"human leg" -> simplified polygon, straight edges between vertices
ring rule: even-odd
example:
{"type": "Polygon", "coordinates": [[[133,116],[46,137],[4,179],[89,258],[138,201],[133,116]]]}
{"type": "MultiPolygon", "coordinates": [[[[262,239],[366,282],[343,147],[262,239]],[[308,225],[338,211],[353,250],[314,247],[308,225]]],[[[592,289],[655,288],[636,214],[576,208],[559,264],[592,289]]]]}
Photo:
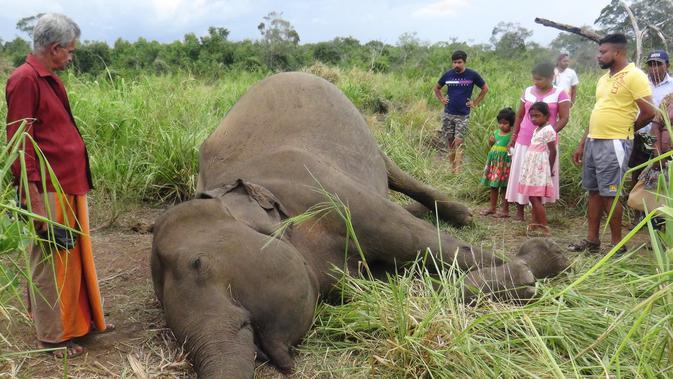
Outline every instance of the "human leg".
{"type": "Polygon", "coordinates": [[[542,202],[542,198],[537,196],[530,196],[530,200],[532,208],[531,213],[533,221],[536,224],[547,226],[547,222],[545,210],[544,206],[542,202]]]}
{"type": "Polygon", "coordinates": [[[463,157],[463,148],[462,146],[464,141],[460,138],[456,137],[453,144],[455,153],[454,158],[452,163],[453,173],[460,173],[462,165],[463,157]]]}
{"type": "Polygon", "coordinates": [[[599,232],[601,219],[604,212],[603,204],[603,200],[600,195],[598,191],[590,191],[588,200],[587,209],[588,229],[587,236],[587,240],[596,243],[600,243],[599,232]]]}
{"type": "MultiPolygon", "coordinates": [[[[601,140],[595,144],[594,155],[596,163],[596,173],[597,187],[599,198],[596,202],[600,202],[601,213],[599,217],[598,225],[595,225],[595,235],[597,241],[598,239],[600,218],[603,212],[608,212],[612,206],[612,202],[622,194],[619,191],[619,187],[627,169],[627,161],[632,149],[633,141],[629,140],[611,139],[613,140],[601,140]]],[[[621,205],[618,201],[609,223],[611,231],[611,242],[614,244],[621,241],[621,231],[622,209],[621,205]]]]}
{"type": "MultiPolygon", "coordinates": [[[[36,328],[38,341],[42,344],[60,344],[64,346],[73,338],[82,336],[90,332],[93,323],[98,330],[105,330],[106,326],[103,316],[100,297],[96,281],[88,227],[88,215],[86,211],[86,200],[84,196],[61,195],[49,192],[46,204],[49,217],[56,222],[70,227],[81,232],[77,237],[75,246],[68,250],[63,250],[47,242],[36,243],[31,254],[31,271],[33,286],[29,290],[32,315],[36,328]]],[[[76,345],[73,350],[79,351],[76,345]]],[[[74,346],[65,346],[70,349],[74,346]]]]}
{"type": "Polygon", "coordinates": [[[446,145],[448,161],[453,162],[455,155],[455,150],[453,147],[455,135],[455,124],[451,116],[447,113],[442,113],[442,135],[443,141],[446,145]]]}
{"type": "MultiPolygon", "coordinates": [[[[615,208],[609,220],[609,224],[611,232],[611,243],[614,245],[621,241],[622,237],[621,225],[622,219],[622,207],[619,201],[617,201],[615,208]]],[[[615,199],[615,197],[601,197],[602,203],[602,207],[605,212],[609,212],[615,199]]]]}
{"type": "Polygon", "coordinates": [[[495,214],[496,212],[497,203],[498,195],[498,188],[495,188],[491,187],[489,193],[490,197],[489,202],[490,207],[489,208],[482,211],[481,214],[483,216],[495,214]]]}
{"type": "Polygon", "coordinates": [[[468,123],[469,119],[468,116],[452,115],[452,121],[454,125],[455,133],[455,137],[453,143],[453,147],[455,151],[455,154],[453,162],[453,169],[454,173],[460,173],[463,157],[463,143],[468,131],[468,123]]]}
{"type": "Polygon", "coordinates": [[[520,221],[524,221],[525,220],[524,205],[516,203],[517,211],[517,213],[515,217],[514,216],[514,220],[520,221]]]}
{"type": "Polygon", "coordinates": [[[587,250],[593,252],[598,252],[600,247],[600,241],[598,232],[600,225],[600,220],[603,211],[602,206],[602,202],[598,191],[599,187],[597,179],[596,154],[594,143],[595,139],[587,138],[584,149],[582,164],[582,186],[588,192],[587,215],[587,221],[588,225],[587,234],[587,238],[575,243],[569,245],[568,250],[577,252],[587,250]]]}
{"type": "Polygon", "coordinates": [[[505,218],[509,217],[509,203],[506,198],[506,188],[500,188],[499,190],[502,196],[502,200],[501,198],[502,203],[501,207],[501,213],[497,216],[501,218],[505,218]]]}

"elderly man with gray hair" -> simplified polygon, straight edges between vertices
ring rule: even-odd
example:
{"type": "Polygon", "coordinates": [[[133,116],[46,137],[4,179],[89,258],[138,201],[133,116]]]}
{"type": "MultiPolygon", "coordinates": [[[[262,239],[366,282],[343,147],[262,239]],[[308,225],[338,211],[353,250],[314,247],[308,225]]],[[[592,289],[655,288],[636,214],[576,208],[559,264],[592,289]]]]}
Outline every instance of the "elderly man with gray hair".
{"type": "Polygon", "coordinates": [[[99,331],[111,330],[112,326],[105,323],[89,234],[87,193],[93,188],[86,147],[73,117],[64,85],[54,71],[64,69],[71,60],[75,45],[80,36],[80,30],[76,23],[66,16],[52,13],[43,15],[36,23],[33,33],[33,52],[27,56],[26,62],[15,70],[8,79],[6,87],[8,141],[19,131],[29,136],[21,148],[26,159],[14,162],[12,169],[21,204],[33,213],[49,219],[50,223],[33,221],[39,240],[31,249],[31,273],[33,286],[29,288],[31,312],[35,325],[40,348],[51,349],[56,357],[81,355],[84,351],[83,347],[74,342],[75,338],[83,336],[95,329],[99,331]],[[47,162],[58,181],[53,181],[45,168],[47,162]],[[39,153],[34,150],[31,138],[39,148],[39,153]]]}

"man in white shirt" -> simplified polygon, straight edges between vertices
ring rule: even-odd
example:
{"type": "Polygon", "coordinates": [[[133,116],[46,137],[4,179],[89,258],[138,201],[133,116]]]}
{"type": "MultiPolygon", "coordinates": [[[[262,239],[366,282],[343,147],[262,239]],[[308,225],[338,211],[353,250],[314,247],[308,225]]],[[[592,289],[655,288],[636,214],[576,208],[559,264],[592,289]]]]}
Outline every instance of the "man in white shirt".
{"type": "MultiPolygon", "coordinates": [[[[669,68],[669,58],[667,52],[663,50],[657,50],[650,53],[647,59],[648,75],[652,89],[654,104],[658,107],[664,97],[670,93],[673,93],[673,80],[668,72],[669,68]]],[[[646,130],[650,130],[650,125],[648,125],[646,130]]]]}
{"type": "MultiPolygon", "coordinates": [[[[663,50],[655,50],[649,54],[646,61],[647,65],[647,72],[652,94],[653,103],[657,108],[665,96],[673,92],[673,78],[668,74],[669,64],[669,58],[667,52],[663,50]]],[[[653,144],[653,139],[650,133],[651,127],[651,123],[636,132],[634,138],[634,146],[629,161],[629,167],[635,167],[647,161],[651,158],[651,153],[647,145],[653,144]]],[[[633,172],[631,176],[631,186],[635,186],[642,169],[633,172]]],[[[637,214],[635,223],[639,222],[643,214],[637,214]]]]}
{"type": "Polygon", "coordinates": [[[558,56],[556,67],[554,71],[554,76],[553,85],[564,90],[571,97],[571,104],[575,103],[577,85],[579,84],[579,80],[575,71],[569,67],[570,60],[568,53],[562,53],[558,56]]]}

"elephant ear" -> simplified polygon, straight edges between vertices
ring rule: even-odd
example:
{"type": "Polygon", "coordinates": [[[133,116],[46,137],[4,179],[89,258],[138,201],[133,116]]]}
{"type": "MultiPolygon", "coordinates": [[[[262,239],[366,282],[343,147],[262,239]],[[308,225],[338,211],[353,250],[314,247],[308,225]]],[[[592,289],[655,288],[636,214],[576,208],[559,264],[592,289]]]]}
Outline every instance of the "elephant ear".
{"type": "Polygon", "coordinates": [[[212,198],[214,199],[225,198],[227,194],[232,194],[232,196],[246,196],[249,200],[247,201],[240,199],[232,201],[226,201],[227,207],[238,220],[247,224],[261,233],[269,235],[273,235],[280,222],[288,217],[288,213],[281,203],[272,192],[263,186],[239,179],[235,182],[225,186],[198,193],[197,198],[205,199],[212,198]],[[259,211],[255,211],[249,207],[249,204],[257,204],[259,211]]]}
{"type": "Polygon", "coordinates": [[[250,197],[256,201],[266,212],[276,210],[279,214],[281,219],[286,219],[288,213],[280,202],[275,196],[275,195],[263,186],[248,182],[239,179],[238,181],[242,184],[250,197]]]}

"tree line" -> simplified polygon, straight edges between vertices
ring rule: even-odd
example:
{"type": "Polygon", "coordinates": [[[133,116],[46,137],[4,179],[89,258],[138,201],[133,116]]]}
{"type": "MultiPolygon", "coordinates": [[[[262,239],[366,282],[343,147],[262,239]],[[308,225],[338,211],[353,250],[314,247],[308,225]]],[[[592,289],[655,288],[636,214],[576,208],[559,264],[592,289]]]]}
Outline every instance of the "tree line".
{"type": "MultiPolygon", "coordinates": [[[[449,65],[451,52],[456,49],[465,49],[472,55],[528,61],[552,59],[560,52],[568,52],[580,69],[595,69],[595,43],[572,34],[562,33],[545,47],[529,40],[533,32],[515,23],[501,22],[493,28],[490,43],[470,46],[455,39],[431,44],[420,40],[415,33],[403,33],[394,45],[375,40],[364,43],[352,37],[337,37],[330,41],[300,44],[300,36],[291,23],[282,17],[282,13],[272,12],[263,18],[258,27],[260,38],[256,40],[231,41],[228,28],[211,26],[206,35],[186,34],[182,40],[165,43],[140,38],[134,42],[118,39],[111,45],[98,41],[83,41],[74,53],[73,68],[78,74],[89,75],[111,74],[120,75],[151,73],[162,74],[180,71],[187,71],[196,75],[217,75],[232,70],[261,71],[282,71],[295,70],[319,62],[329,66],[356,67],[377,72],[404,70],[414,73],[433,73],[449,65]]],[[[26,54],[31,50],[29,35],[40,14],[18,20],[17,27],[27,38],[18,37],[10,41],[0,41],[0,71],[7,71],[23,62],[26,54]]],[[[669,0],[641,0],[628,2],[640,22],[659,28],[664,36],[673,35],[673,23],[666,22],[666,14],[673,14],[673,3],[669,0]]],[[[612,0],[601,12],[595,23],[595,29],[605,32],[621,31],[631,35],[625,11],[618,0],[612,0]]],[[[646,48],[661,48],[665,41],[657,41],[658,35],[651,34],[646,42],[646,48]]]]}

